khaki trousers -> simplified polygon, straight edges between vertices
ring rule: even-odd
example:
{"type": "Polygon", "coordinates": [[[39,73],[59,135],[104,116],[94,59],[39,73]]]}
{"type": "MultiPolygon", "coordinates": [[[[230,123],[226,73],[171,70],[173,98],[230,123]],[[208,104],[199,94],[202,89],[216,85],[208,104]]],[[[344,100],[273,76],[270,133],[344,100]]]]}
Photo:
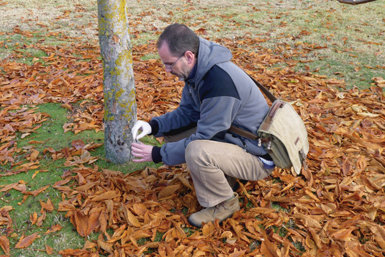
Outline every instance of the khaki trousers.
{"type": "MultiPolygon", "coordinates": [[[[247,152],[237,145],[209,140],[196,140],[189,143],[186,149],[185,156],[188,169],[193,180],[194,185],[198,201],[202,207],[212,207],[232,197],[233,195],[233,190],[228,181],[228,177],[254,181],[262,179],[270,175],[273,170],[264,168],[263,164],[259,158],[247,152]]],[[[179,140],[195,132],[194,128],[184,132],[177,137],[171,137],[165,138],[165,141],[171,142],[177,139],[179,140]]]]}

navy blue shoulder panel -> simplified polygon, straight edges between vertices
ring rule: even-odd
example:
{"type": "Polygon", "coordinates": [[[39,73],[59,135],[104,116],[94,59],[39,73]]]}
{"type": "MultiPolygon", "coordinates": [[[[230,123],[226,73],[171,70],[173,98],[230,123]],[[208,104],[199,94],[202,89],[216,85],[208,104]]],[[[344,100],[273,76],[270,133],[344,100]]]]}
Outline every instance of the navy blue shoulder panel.
{"type": "Polygon", "coordinates": [[[232,79],[227,72],[226,72],[215,64],[207,73],[203,79],[204,82],[199,91],[199,97],[202,102],[205,99],[214,97],[223,96],[228,96],[233,97],[237,99],[240,99],[238,92],[234,83],[232,79]]]}

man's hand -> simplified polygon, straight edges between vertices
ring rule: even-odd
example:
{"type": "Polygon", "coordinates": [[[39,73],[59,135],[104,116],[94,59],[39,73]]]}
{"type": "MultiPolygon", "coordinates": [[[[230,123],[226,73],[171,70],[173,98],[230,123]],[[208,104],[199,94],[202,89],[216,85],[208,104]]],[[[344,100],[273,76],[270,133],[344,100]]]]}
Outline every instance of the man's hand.
{"type": "Polygon", "coordinates": [[[152,130],[150,124],[144,121],[138,120],[134,125],[131,131],[133,136],[133,139],[136,141],[145,136],[151,133],[152,130]],[[141,131],[141,133],[139,135],[138,133],[140,129],[141,131]]]}
{"type": "Polygon", "coordinates": [[[152,163],[152,152],[153,146],[149,145],[146,145],[142,143],[133,143],[131,147],[132,155],[136,158],[132,160],[134,161],[132,162],[147,162],[151,161],[152,163]]]}

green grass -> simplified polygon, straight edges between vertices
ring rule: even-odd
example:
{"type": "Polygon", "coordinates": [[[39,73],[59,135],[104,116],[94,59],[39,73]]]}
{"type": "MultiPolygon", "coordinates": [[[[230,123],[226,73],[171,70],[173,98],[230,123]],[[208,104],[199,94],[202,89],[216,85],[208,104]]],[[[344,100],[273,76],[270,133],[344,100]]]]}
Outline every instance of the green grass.
{"type": "MultiPolygon", "coordinates": [[[[45,249],[46,244],[56,250],[71,248],[81,248],[84,244],[84,239],[79,236],[67,218],[65,218],[65,213],[55,211],[48,213],[41,227],[37,227],[36,225],[32,225],[28,218],[35,212],[40,216],[41,215],[40,210],[41,209],[40,200],[46,202],[49,197],[52,200],[55,207],[57,208],[58,199],[60,199],[60,193],[56,190],[52,188],[48,188],[47,190],[35,197],[31,196],[22,204],[18,206],[10,213],[13,220],[14,227],[14,231],[17,235],[10,242],[12,246],[17,243],[21,235],[27,236],[37,232],[41,237],[35,240],[31,246],[25,249],[18,249],[12,248],[11,251],[12,256],[49,256],[42,252],[37,253],[35,249],[45,249]],[[47,235],[43,234],[52,226],[58,224],[62,226],[62,230],[47,235]]],[[[20,202],[22,197],[23,196],[14,196],[13,202],[20,202]]],[[[11,193],[10,199],[16,193],[11,193]]],[[[44,180],[42,176],[39,179],[44,180]]]]}
{"type": "MultiPolygon", "coordinates": [[[[341,4],[336,1],[300,1],[296,2],[280,1],[262,1],[257,4],[252,1],[242,1],[235,5],[225,2],[215,3],[211,2],[189,5],[171,0],[161,4],[142,0],[139,9],[137,3],[128,3],[130,28],[131,36],[133,45],[147,44],[151,41],[155,41],[162,28],[173,22],[185,23],[199,32],[202,28],[205,32],[202,36],[209,39],[226,38],[232,39],[238,37],[242,38],[246,36],[264,38],[267,42],[261,42],[260,46],[278,51],[277,47],[282,45],[291,47],[280,54],[291,54],[294,50],[298,50],[298,44],[304,42],[325,46],[327,48],[314,50],[302,57],[292,57],[296,60],[306,60],[311,62],[296,64],[296,70],[302,72],[313,72],[333,78],[345,80],[348,88],[356,86],[360,88],[370,87],[373,77],[385,77],[384,66],[383,35],[384,31],[384,24],[382,18],[385,14],[382,1],[376,1],[365,5],[353,6],[341,4]]],[[[254,51],[257,47],[253,45],[241,45],[250,51],[254,51]]],[[[153,59],[153,56],[146,56],[142,60],[153,59]]],[[[284,62],[280,66],[285,67],[284,62]]]]}
{"type": "MultiPolygon", "coordinates": [[[[224,38],[239,42],[239,47],[255,52],[261,47],[271,50],[275,53],[299,61],[294,70],[300,72],[311,72],[346,81],[348,87],[366,88],[370,86],[373,77],[385,77],[385,53],[384,48],[385,14],[384,1],[378,0],[369,4],[354,6],[340,4],[336,1],[312,1],[308,0],[296,1],[266,0],[257,2],[245,0],[240,1],[235,5],[230,1],[203,1],[190,4],[174,0],[159,2],[141,0],[128,2],[130,29],[133,46],[147,44],[156,40],[162,28],[173,22],[183,22],[201,34],[205,38],[214,40],[224,38]],[[300,55],[294,54],[305,50],[306,44],[326,47],[312,50],[300,55]],[[258,45],[248,45],[247,37],[265,39],[258,45]]],[[[0,36],[0,60],[11,56],[12,60],[30,65],[38,61],[44,65],[44,59],[47,55],[41,46],[69,45],[84,42],[98,45],[96,3],[88,0],[80,0],[75,3],[62,0],[44,2],[36,0],[14,0],[0,6],[0,12],[4,11],[0,36]],[[20,26],[22,33],[13,33],[16,24],[20,26]],[[70,11],[67,17],[59,18],[66,10],[70,11]],[[20,18],[31,14],[31,19],[20,18]]],[[[60,192],[51,187],[36,197],[30,196],[22,205],[23,194],[14,190],[0,193],[0,206],[11,205],[15,209],[10,212],[13,222],[14,234],[11,240],[11,256],[47,256],[43,251],[46,244],[56,249],[81,248],[85,240],[79,236],[65,215],[56,211],[48,214],[41,228],[30,224],[29,217],[34,211],[40,215],[40,201],[50,198],[56,208],[61,199],[60,192]],[[29,248],[17,250],[14,246],[22,234],[29,235],[37,231],[41,236],[29,248]],[[45,231],[54,224],[59,224],[64,227],[60,232],[44,235],[45,231]]],[[[71,132],[64,133],[63,126],[67,121],[67,111],[58,104],[50,103],[39,105],[37,111],[47,113],[51,116],[42,126],[26,138],[21,139],[19,134],[16,140],[19,148],[25,148],[25,153],[17,157],[20,161],[27,155],[31,139],[44,143],[32,146],[41,153],[39,170],[49,170],[45,172],[40,172],[33,178],[35,170],[0,178],[0,186],[25,180],[28,190],[35,190],[60,180],[63,173],[72,167],[64,167],[64,159],[53,161],[49,154],[42,155],[42,150],[51,147],[57,151],[71,146],[71,142],[79,139],[86,143],[104,143],[104,132],[86,131],[75,134],[71,132]]],[[[151,163],[129,163],[121,165],[112,164],[105,159],[105,150],[103,144],[90,153],[99,159],[95,164],[102,169],[116,170],[127,173],[149,166],[160,167],[151,163]]],[[[286,228],[295,226],[292,221],[284,226],[273,228],[281,236],[286,236],[286,228]]],[[[159,58],[154,48],[154,53],[141,57],[142,61],[159,58]]],[[[288,212],[281,205],[274,203],[270,206],[277,211],[288,212]]],[[[142,141],[152,144],[158,144],[154,137],[147,137],[142,141]]],[[[293,242],[294,246],[303,253],[304,247],[298,242],[293,242]]],[[[260,242],[253,241],[249,246],[252,250],[259,246],[260,242]]],[[[11,165],[7,164],[0,171],[12,169],[11,165]]],[[[287,63],[278,63],[276,67],[285,67],[287,63]]],[[[247,208],[253,208],[252,204],[248,202],[247,208]]],[[[161,240],[162,234],[157,235],[157,240],[161,240]]],[[[186,234],[194,231],[186,228],[186,234]]],[[[95,239],[97,234],[89,236],[95,239]]]]}
{"type": "MultiPolygon", "coordinates": [[[[257,45],[239,45],[253,52],[260,46],[289,56],[296,50],[301,49],[301,43],[305,42],[327,47],[314,50],[304,56],[291,58],[311,61],[306,63],[298,63],[295,68],[301,72],[312,72],[338,79],[344,79],[348,88],[355,87],[366,88],[371,85],[373,77],[385,77],[385,65],[384,38],[385,24],[383,20],[385,16],[384,2],[379,0],[363,5],[350,5],[342,4],[337,1],[312,1],[308,0],[296,1],[259,1],[243,0],[235,5],[226,1],[184,3],[176,0],[170,0],[159,3],[147,0],[142,0],[139,5],[136,1],[127,3],[132,45],[140,45],[155,41],[162,29],[170,23],[176,22],[185,23],[198,32],[204,30],[203,37],[214,40],[221,38],[235,39],[249,37],[267,40],[257,45]],[[284,45],[284,50],[277,49],[284,45]]],[[[7,34],[0,34],[0,60],[17,49],[21,52],[20,61],[29,63],[45,55],[37,49],[20,49],[20,45],[24,44],[28,46],[71,44],[73,39],[77,42],[90,42],[97,45],[97,4],[82,0],[75,4],[60,0],[55,2],[50,2],[40,7],[40,12],[48,15],[37,17],[37,22],[26,21],[20,28],[31,32],[32,36],[28,37],[20,34],[12,34],[15,18],[9,14],[5,16],[3,30],[7,34]],[[77,37],[74,39],[66,38],[67,35],[77,37]],[[61,17],[67,12],[67,17],[61,17]],[[56,36],[50,32],[60,34],[56,36]],[[55,23],[49,22],[56,19],[55,23]]],[[[35,0],[22,1],[16,0],[0,8],[11,8],[15,15],[26,16],[20,11],[28,5],[38,8],[39,1],[35,0]]],[[[143,61],[154,58],[149,56],[141,58],[143,61]]]]}
{"type": "MultiPolygon", "coordinates": [[[[38,111],[49,115],[50,119],[44,122],[43,126],[42,126],[29,136],[17,141],[20,148],[28,146],[30,141],[40,141],[45,143],[34,145],[34,148],[40,152],[48,148],[52,148],[57,151],[67,147],[71,148],[71,143],[76,140],[82,140],[85,144],[92,143],[102,144],[101,146],[93,150],[91,154],[99,159],[95,164],[102,168],[120,171],[125,173],[140,169],[142,169],[147,166],[154,167],[160,166],[152,163],[139,163],[129,162],[125,164],[114,164],[105,159],[104,138],[104,132],[96,132],[93,130],[88,130],[75,134],[71,131],[64,133],[63,126],[67,121],[67,109],[62,108],[60,104],[52,103],[38,105],[38,111]]],[[[47,169],[52,168],[52,159],[48,156],[44,156],[44,158],[41,162],[41,169],[47,169]]],[[[154,137],[148,136],[142,139],[142,142],[149,144],[161,146],[154,137]]],[[[60,163],[59,166],[64,164],[60,163]]]]}
{"type": "MultiPolygon", "coordinates": [[[[61,200],[61,196],[60,192],[51,187],[35,197],[29,196],[22,204],[23,194],[14,190],[2,193],[3,204],[13,206],[14,210],[10,212],[13,222],[14,234],[10,242],[13,247],[22,235],[29,235],[38,232],[41,237],[36,240],[31,246],[25,249],[17,249],[11,248],[11,256],[49,256],[41,251],[36,251],[37,249],[44,250],[46,244],[55,249],[78,248],[84,244],[84,239],[79,236],[67,218],[64,217],[66,213],[60,213],[55,210],[51,213],[47,213],[47,216],[40,228],[30,223],[29,218],[35,211],[40,217],[40,200],[45,201],[49,198],[53,203],[56,209],[61,200]],[[60,224],[63,228],[61,231],[46,235],[43,234],[54,224],[60,224]]],[[[32,140],[45,142],[40,145],[34,145],[35,149],[41,151],[46,148],[52,147],[58,150],[67,146],[70,141],[76,138],[69,133],[64,133],[62,127],[66,119],[66,110],[62,108],[57,104],[44,104],[39,106],[39,111],[48,113],[51,118],[40,128],[34,133],[23,139],[18,139],[18,146],[21,148],[29,145],[28,142],[32,140]]],[[[39,170],[49,170],[46,172],[40,172],[33,179],[34,170],[11,176],[1,178],[0,185],[5,185],[18,182],[22,180],[26,183],[28,191],[32,191],[40,188],[46,185],[52,185],[57,181],[61,180],[64,171],[69,169],[63,165],[65,160],[62,159],[54,161],[48,156],[44,156],[40,161],[40,166],[39,170]]]]}
{"type": "Polygon", "coordinates": [[[331,78],[344,79],[348,88],[355,86],[362,88],[369,87],[373,77],[380,76],[385,77],[384,65],[385,66],[383,46],[384,46],[384,24],[381,18],[385,15],[382,1],[377,1],[369,5],[353,6],[338,4],[336,0],[335,3],[328,3],[328,7],[321,9],[314,6],[305,10],[300,8],[284,10],[272,9],[270,13],[265,15],[262,19],[269,22],[264,26],[270,39],[260,45],[277,51],[277,46],[282,45],[286,47],[282,54],[292,54],[294,50],[301,50],[301,43],[317,44],[326,48],[313,50],[302,58],[292,57],[297,60],[306,60],[310,62],[304,64],[300,63],[296,66],[296,70],[302,72],[308,71],[325,75],[331,78]]]}
{"type": "MultiPolygon", "coordinates": [[[[272,50],[279,55],[288,55],[287,59],[310,61],[303,63],[299,62],[295,67],[296,72],[311,72],[326,76],[330,78],[344,79],[348,88],[356,86],[360,88],[367,88],[371,85],[373,77],[385,77],[385,53],[383,49],[385,43],[384,38],[385,24],[383,20],[385,13],[383,1],[377,1],[369,4],[357,6],[344,5],[334,1],[300,1],[296,2],[282,1],[263,1],[256,4],[244,0],[242,4],[231,6],[212,6],[205,8],[192,9],[187,13],[177,13],[171,18],[173,22],[183,22],[189,25],[195,30],[204,29],[206,33],[202,36],[210,39],[223,38],[238,38],[245,39],[245,37],[260,38],[266,40],[257,46],[253,44],[248,45],[246,41],[238,46],[254,52],[260,46],[272,50]],[[314,49],[301,56],[295,56],[296,51],[303,51],[302,43],[307,43],[313,45],[324,46],[324,48],[314,49]],[[219,15],[208,15],[214,12],[219,15]]],[[[286,63],[280,63],[280,67],[285,67],[286,63]]]]}
{"type": "Polygon", "coordinates": [[[19,141],[18,144],[21,147],[27,145],[29,141],[33,140],[45,142],[41,145],[37,144],[36,147],[37,150],[43,150],[44,148],[51,147],[56,150],[60,150],[66,147],[71,147],[71,142],[75,140],[81,139],[85,144],[93,142],[97,143],[102,142],[104,137],[102,132],[97,133],[94,131],[88,130],[81,133],[75,135],[73,132],[64,133],[63,125],[67,122],[67,110],[63,108],[60,104],[54,103],[48,103],[39,105],[38,111],[42,113],[46,113],[50,116],[49,120],[45,122],[43,126],[36,130],[36,132],[29,136],[19,141]]]}
{"type": "MultiPolygon", "coordinates": [[[[35,197],[29,196],[23,203],[23,194],[15,190],[11,190],[8,192],[4,192],[0,195],[1,205],[10,205],[15,209],[10,212],[14,231],[10,239],[10,243],[13,247],[22,235],[28,236],[36,232],[42,237],[35,240],[31,246],[25,249],[16,249],[11,247],[11,256],[49,256],[44,253],[35,249],[44,250],[46,244],[55,249],[78,248],[84,244],[84,239],[79,236],[77,232],[73,230],[73,226],[65,216],[65,213],[55,211],[48,213],[41,227],[31,224],[29,218],[35,211],[39,217],[41,208],[40,201],[46,202],[48,198],[51,200],[56,210],[61,199],[61,193],[52,187],[48,187],[47,189],[35,197]],[[58,224],[63,227],[61,231],[55,232],[47,235],[43,234],[52,226],[58,224]]],[[[20,181],[24,181],[27,186],[27,191],[33,191],[48,185],[52,185],[57,181],[61,180],[61,176],[67,168],[63,166],[64,160],[59,160],[55,161],[49,160],[41,160],[41,169],[48,169],[48,172],[40,172],[33,178],[34,171],[31,171],[1,178],[0,185],[6,185],[20,181]]]]}
{"type": "MultiPolygon", "coordinates": [[[[42,126],[30,135],[22,139],[18,137],[17,142],[18,148],[25,148],[31,146],[28,142],[33,141],[42,141],[42,144],[34,144],[33,147],[40,152],[39,170],[46,171],[35,174],[35,170],[4,177],[0,178],[0,186],[23,181],[25,182],[28,191],[36,190],[50,184],[51,186],[35,197],[30,196],[22,203],[24,195],[18,191],[12,190],[0,193],[0,206],[8,205],[14,208],[10,213],[12,219],[14,232],[10,240],[11,248],[11,256],[48,256],[45,252],[39,251],[45,249],[45,244],[58,251],[62,249],[75,248],[80,248],[84,245],[85,239],[80,237],[69,220],[65,217],[65,213],[57,212],[58,205],[61,200],[61,193],[55,189],[51,187],[54,183],[62,179],[63,173],[72,167],[64,167],[65,159],[53,160],[49,154],[42,155],[43,150],[51,147],[57,151],[66,147],[70,147],[73,140],[81,140],[85,143],[103,143],[104,139],[104,132],[85,131],[75,134],[71,132],[64,133],[63,126],[67,121],[67,110],[61,107],[60,104],[50,103],[39,105],[36,111],[49,114],[50,118],[44,122],[42,126]],[[31,224],[29,218],[35,211],[40,217],[40,200],[46,202],[49,197],[56,209],[48,214],[41,227],[31,224]],[[31,246],[25,249],[15,249],[14,246],[23,234],[27,236],[37,232],[41,237],[35,240],[31,246]],[[63,227],[60,231],[47,235],[43,234],[54,224],[59,224],[63,227]]],[[[91,155],[100,158],[95,164],[101,168],[120,171],[126,173],[141,169],[147,166],[158,167],[159,165],[148,163],[135,163],[131,162],[121,165],[112,164],[105,159],[104,147],[102,146],[91,151],[91,155]]],[[[143,138],[144,143],[158,144],[154,138],[150,137],[143,138]]],[[[93,234],[88,237],[92,239],[97,239],[97,234],[93,234]]]]}
{"type": "Polygon", "coordinates": [[[159,56],[157,54],[153,53],[154,54],[148,54],[141,57],[142,62],[143,61],[146,61],[154,59],[159,59],[159,56]]]}
{"type": "Polygon", "coordinates": [[[68,41],[65,41],[56,36],[50,35],[45,31],[41,30],[36,30],[38,31],[30,32],[23,34],[12,33],[4,34],[0,34],[0,59],[4,59],[10,56],[12,57],[12,60],[30,65],[36,62],[41,62],[39,63],[45,64],[44,57],[48,56],[46,52],[39,47],[44,45],[49,46],[56,46],[61,45],[68,44],[68,41]]]}

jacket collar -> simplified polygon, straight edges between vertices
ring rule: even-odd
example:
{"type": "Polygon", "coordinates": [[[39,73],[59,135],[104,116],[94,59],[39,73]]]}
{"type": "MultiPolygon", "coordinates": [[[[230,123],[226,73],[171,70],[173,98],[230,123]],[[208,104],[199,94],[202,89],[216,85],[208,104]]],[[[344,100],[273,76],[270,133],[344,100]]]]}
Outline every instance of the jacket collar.
{"type": "Polygon", "coordinates": [[[195,78],[197,70],[198,63],[197,61],[193,68],[189,75],[190,76],[186,79],[186,83],[190,84],[194,84],[195,80],[195,78]]]}

